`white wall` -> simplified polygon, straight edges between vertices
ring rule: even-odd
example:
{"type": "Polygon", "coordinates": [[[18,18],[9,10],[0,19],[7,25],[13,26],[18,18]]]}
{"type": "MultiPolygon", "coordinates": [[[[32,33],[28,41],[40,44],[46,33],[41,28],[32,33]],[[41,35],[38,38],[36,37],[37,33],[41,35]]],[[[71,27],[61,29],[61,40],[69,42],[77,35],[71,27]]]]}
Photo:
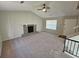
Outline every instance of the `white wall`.
{"type": "Polygon", "coordinates": [[[64,30],[63,34],[69,36],[75,36],[73,35],[79,32],[79,28],[74,29],[74,27],[78,26],[79,24],[79,19],[77,15],[76,17],[72,17],[66,18],[63,20],[65,21],[64,24],[64,30]],[[77,23],[78,21],[78,25],[77,23]]]}
{"type": "Polygon", "coordinates": [[[64,28],[64,33],[62,34],[67,35],[75,33],[75,29],[73,28],[77,25],[76,24],[77,19],[65,19],[64,28]]]}
{"type": "Polygon", "coordinates": [[[76,26],[76,18],[77,20],[78,16],[65,16],[63,17],[59,17],[47,18],[43,20],[43,31],[44,31],[55,34],[60,35],[65,34],[63,35],[71,34],[75,32],[75,30],[72,30],[71,27],[68,26],[71,25],[72,27],[72,25],[76,26]],[[57,20],[57,30],[54,30],[46,29],[46,20],[55,20],[53,19],[57,20]],[[65,24],[66,19],[67,20],[70,21],[65,24]],[[64,28],[67,23],[66,30],[64,29],[66,28],[64,28]],[[71,21],[71,20],[73,20],[72,24],[71,21]],[[69,23],[69,24],[68,25],[68,23],[69,23]],[[75,23],[75,24],[74,25],[74,23],[75,23]],[[69,28],[70,28],[70,29],[69,30],[69,28]],[[69,33],[70,32],[72,33],[69,33]]]}
{"type": "Polygon", "coordinates": [[[0,12],[1,28],[1,32],[3,41],[4,40],[13,39],[13,38],[20,37],[23,33],[23,24],[36,24],[37,26],[37,31],[39,31],[39,33],[42,29],[42,19],[38,16],[35,14],[31,12],[28,12],[24,11],[26,12],[16,11],[6,11],[4,12],[0,12]]]}
{"type": "Polygon", "coordinates": [[[1,29],[1,19],[0,22],[0,55],[1,57],[2,45],[2,40],[1,29]]]}
{"type": "Polygon", "coordinates": [[[2,45],[1,33],[0,34],[0,55],[1,57],[2,45]]]}
{"type": "Polygon", "coordinates": [[[43,20],[43,31],[44,31],[54,34],[58,34],[59,35],[63,33],[63,18],[60,17],[56,18],[58,17],[54,18],[47,18],[43,20]],[[46,29],[46,20],[57,20],[57,29],[56,30],[46,29]]]}

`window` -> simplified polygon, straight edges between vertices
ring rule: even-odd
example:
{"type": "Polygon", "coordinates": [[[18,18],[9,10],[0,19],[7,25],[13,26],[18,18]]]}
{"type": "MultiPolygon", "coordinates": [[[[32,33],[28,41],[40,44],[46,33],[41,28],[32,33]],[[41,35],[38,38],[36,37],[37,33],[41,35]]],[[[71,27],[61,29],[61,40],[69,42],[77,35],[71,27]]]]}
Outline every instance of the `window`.
{"type": "Polygon", "coordinates": [[[46,20],[46,29],[51,29],[56,30],[57,24],[57,20],[46,20]]]}

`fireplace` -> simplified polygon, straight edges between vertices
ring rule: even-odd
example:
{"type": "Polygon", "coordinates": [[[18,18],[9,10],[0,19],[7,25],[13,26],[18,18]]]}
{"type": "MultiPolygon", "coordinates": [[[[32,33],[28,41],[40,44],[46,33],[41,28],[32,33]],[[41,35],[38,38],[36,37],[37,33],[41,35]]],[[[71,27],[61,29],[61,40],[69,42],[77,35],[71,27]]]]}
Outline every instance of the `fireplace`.
{"type": "Polygon", "coordinates": [[[35,32],[36,32],[36,25],[34,24],[26,24],[28,25],[23,25],[23,28],[24,34],[35,32]]]}
{"type": "Polygon", "coordinates": [[[32,25],[30,25],[26,28],[28,28],[28,33],[34,32],[34,26],[32,25]]]}
{"type": "Polygon", "coordinates": [[[37,27],[36,24],[24,24],[23,26],[23,30],[24,34],[23,32],[22,37],[30,35],[36,33],[38,33],[36,30],[37,27]]]}

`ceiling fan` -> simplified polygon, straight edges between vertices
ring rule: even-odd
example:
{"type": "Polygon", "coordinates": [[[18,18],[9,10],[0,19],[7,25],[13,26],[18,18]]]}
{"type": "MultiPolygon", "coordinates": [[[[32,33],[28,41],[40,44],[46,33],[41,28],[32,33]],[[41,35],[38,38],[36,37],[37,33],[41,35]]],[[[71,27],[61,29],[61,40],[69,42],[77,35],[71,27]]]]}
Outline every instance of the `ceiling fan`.
{"type": "Polygon", "coordinates": [[[25,1],[20,1],[20,4],[23,4],[24,2],[25,1]]]}
{"type": "Polygon", "coordinates": [[[49,11],[47,10],[51,8],[49,7],[44,3],[42,6],[42,8],[36,10],[41,10],[45,12],[49,11]]]}

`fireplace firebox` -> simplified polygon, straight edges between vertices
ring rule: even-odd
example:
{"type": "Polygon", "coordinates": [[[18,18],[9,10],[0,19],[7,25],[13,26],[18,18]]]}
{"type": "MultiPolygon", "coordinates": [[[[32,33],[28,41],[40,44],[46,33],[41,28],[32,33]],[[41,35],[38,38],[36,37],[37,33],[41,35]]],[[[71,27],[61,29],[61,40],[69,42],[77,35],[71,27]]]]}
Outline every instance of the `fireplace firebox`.
{"type": "Polygon", "coordinates": [[[30,35],[34,33],[38,33],[37,32],[36,30],[37,26],[36,24],[24,24],[23,27],[23,32],[24,32],[22,36],[22,37],[30,35]]]}
{"type": "Polygon", "coordinates": [[[24,34],[35,32],[36,32],[36,25],[34,24],[26,24],[28,25],[23,25],[24,34]]]}
{"type": "Polygon", "coordinates": [[[27,27],[28,29],[28,33],[34,32],[34,27],[35,26],[31,25],[27,27]]]}

